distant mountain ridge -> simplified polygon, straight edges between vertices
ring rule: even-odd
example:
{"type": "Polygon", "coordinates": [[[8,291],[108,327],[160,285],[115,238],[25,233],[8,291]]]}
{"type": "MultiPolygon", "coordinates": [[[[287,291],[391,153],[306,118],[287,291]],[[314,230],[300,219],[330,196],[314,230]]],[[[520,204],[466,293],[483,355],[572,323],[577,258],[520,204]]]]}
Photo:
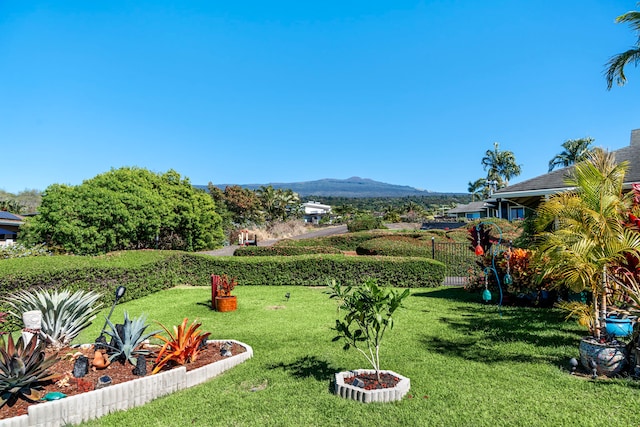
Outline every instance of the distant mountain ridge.
{"type": "MultiPolygon", "coordinates": [[[[217,187],[223,190],[226,186],[236,185],[253,190],[255,190],[262,186],[271,186],[275,188],[290,189],[295,192],[304,197],[312,196],[361,198],[370,197],[394,197],[417,196],[434,196],[448,194],[455,195],[464,193],[440,193],[423,190],[408,186],[390,184],[372,180],[367,178],[353,177],[346,179],[339,179],[327,178],[313,181],[286,183],[248,184],[213,184],[217,187]]],[[[195,186],[201,188],[206,188],[206,186],[195,186]]]]}

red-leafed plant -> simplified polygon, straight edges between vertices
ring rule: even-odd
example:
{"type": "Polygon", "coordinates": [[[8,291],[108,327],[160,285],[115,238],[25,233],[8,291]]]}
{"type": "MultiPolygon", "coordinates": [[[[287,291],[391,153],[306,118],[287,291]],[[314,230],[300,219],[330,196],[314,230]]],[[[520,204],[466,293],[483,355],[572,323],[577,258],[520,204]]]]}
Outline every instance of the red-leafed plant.
{"type": "Polygon", "coordinates": [[[219,276],[214,276],[215,281],[213,285],[217,287],[216,297],[227,297],[231,296],[231,293],[237,284],[236,278],[229,277],[226,274],[219,276]],[[215,279],[217,277],[217,281],[215,279]]]}
{"type": "Polygon", "coordinates": [[[184,319],[181,325],[173,327],[173,335],[164,325],[160,324],[169,336],[168,338],[162,335],[154,335],[154,337],[162,340],[164,344],[158,353],[152,374],[159,372],[164,366],[170,363],[181,365],[195,361],[210,333],[200,331],[199,328],[202,324],[195,321],[187,328],[188,317],[184,319]]]}

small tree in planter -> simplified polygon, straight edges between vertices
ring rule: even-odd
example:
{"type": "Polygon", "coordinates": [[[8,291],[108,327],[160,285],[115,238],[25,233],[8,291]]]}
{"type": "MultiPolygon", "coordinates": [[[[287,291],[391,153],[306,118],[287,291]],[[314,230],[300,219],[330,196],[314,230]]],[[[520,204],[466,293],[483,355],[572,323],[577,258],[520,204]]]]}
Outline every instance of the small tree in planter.
{"type": "Polygon", "coordinates": [[[376,280],[368,277],[363,284],[355,289],[351,286],[343,287],[333,280],[329,286],[330,298],[339,299],[339,311],[345,311],[344,319],[336,319],[335,329],[338,335],[332,341],[343,340],[345,351],[352,346],[362,353],[366,359],[374,368],[379,382],[380,380],[380,369],[379,352],[381,343],[386,331],[393,328],[393,315],[398,308],[402,307],[402,302],[410,293],[409,289],[405,289],[402,293],[389,288],[378,286],[376,280]]]}

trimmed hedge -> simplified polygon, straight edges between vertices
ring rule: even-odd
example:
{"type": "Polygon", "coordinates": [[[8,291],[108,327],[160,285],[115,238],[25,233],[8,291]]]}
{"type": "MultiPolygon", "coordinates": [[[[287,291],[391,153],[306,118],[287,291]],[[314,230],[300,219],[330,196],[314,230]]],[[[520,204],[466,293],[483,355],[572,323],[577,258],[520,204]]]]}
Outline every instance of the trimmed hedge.
{"type": "Polygon", "coordinates": [[[248,246],[237,248],[232,255],[237,256],[290,256],[314,254],[340,254],[343,252],[336,247],[316,246],[310,246],[306,247],[302,246],[248,246]]]}
{"type": "Polygon", "coordinates": [[[226,274],[237,278],[240,285],[292,285],[311,286],[326,285],[327,279],[334,279],[344,284],[358,284],[366,277],[375,277],[383,284],[401,287],[436,287],[442,284],[445,276],[446,266],[440,262],[428,259],[403,257],[358,257],[339,255],[312,255],[277,257],[214,257],[196,254],[184,254],[182,264],[183,269],[182,276],[187,284],[207,284],[211,273],[226,274]]]}
{"type": "MultiPolygon", "coordinates": [[[[446,266],[438,261],[416,258],[384,257],[355,257],[340,255],[318,255],[258,257],[216,257],[200,254],[166,251],[130,251],[94,257],[86,256],[62,256],[23,258],[0,260],[0,295],[8,295],[17,290],[41,287],[47,289],[92,290],[102,294],[101,301],[105,307],[112,304],[116,287],[124,285],[127,289],[122,301],[137,299],[154,292],[180,285],[208,286],[211,274],[225,274],[236,277],[240,285],[325,285],[330,278],[345,284],[359,284],[365,276],[378,278],[381,283],[401,287],[435,287],[443,284],[446,266]]],[[[21,328],[17,319],[10,317],[8,321],[0,326],[0,330],[12,331],[21,328]]],[[[0,311],[7,311],[7,306],[0,301],[0,311]]]]}
{"type": "MultiPolygon", "coordinates": [[[[183,279],[179,276],[181,269],[181,252],[163,251],[127,251],[98,256],[66,256],[34,257],[0,260],[0,295],[7,296],[18,290],[26,290],[38,288],[51,289],[67,289],[73,291],[79,289],[96,291],[102,295],[100,301],[105,307],[113,303],[116,288],[123,284],[127,289],[121,301],[133,300],[157,291],[170,288],[182,283],[183,279]]],[[[0,330],[16,330],[22,327],[14,316],[9,316],[5,324],[0,325],[0,330]]],[[[8,306],[0,299],[0,311],[8,311],[8,306]]]]}

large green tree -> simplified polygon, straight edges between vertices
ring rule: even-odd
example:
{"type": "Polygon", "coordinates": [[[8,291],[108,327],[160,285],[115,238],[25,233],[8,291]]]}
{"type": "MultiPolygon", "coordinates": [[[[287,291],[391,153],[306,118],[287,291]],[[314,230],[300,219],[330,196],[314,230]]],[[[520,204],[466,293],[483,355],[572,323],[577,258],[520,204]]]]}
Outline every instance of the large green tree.
{"type": "Polygon", "coordinates": [[[549,162],[549,173],[556,167],[566,167],[587,159],[592,149],[591,145],[595,139],[588,137],[583,138],[566,140],[562,145],[563,151],[552,158],[549,162]]]}
{"type": "Polygon", "coordinates": [[[605,75],[608,91],[612,88],[614,82],[621,86],[625,84],[627,80],[624,71],[625,66],[631,63],[637,66],[640,61],[640,11],[630,11],[616,18],[616,23],[627,23],[636,33],[638,37],[633,47],[610,58],[606,65],[605,75]]]}
{"type": "Polygon", "coordinates": [[[224,239],[221,227],[221,217],[216,213],[213,201],[205,192],[193,188],[188,178],[183,178],[176,172],[171,170],[163,174],[157,174],[141,168],[121,168],[112,170],[88,180],[77,186],[54,184],[47,188],[43,194],[39,214],[28,221],[22,229],[21,238],[27,243],[42,243],[74,254],[97,254],[117,250],[155,248],[194,251],[215,248],[221,245],[224,239]]]}

